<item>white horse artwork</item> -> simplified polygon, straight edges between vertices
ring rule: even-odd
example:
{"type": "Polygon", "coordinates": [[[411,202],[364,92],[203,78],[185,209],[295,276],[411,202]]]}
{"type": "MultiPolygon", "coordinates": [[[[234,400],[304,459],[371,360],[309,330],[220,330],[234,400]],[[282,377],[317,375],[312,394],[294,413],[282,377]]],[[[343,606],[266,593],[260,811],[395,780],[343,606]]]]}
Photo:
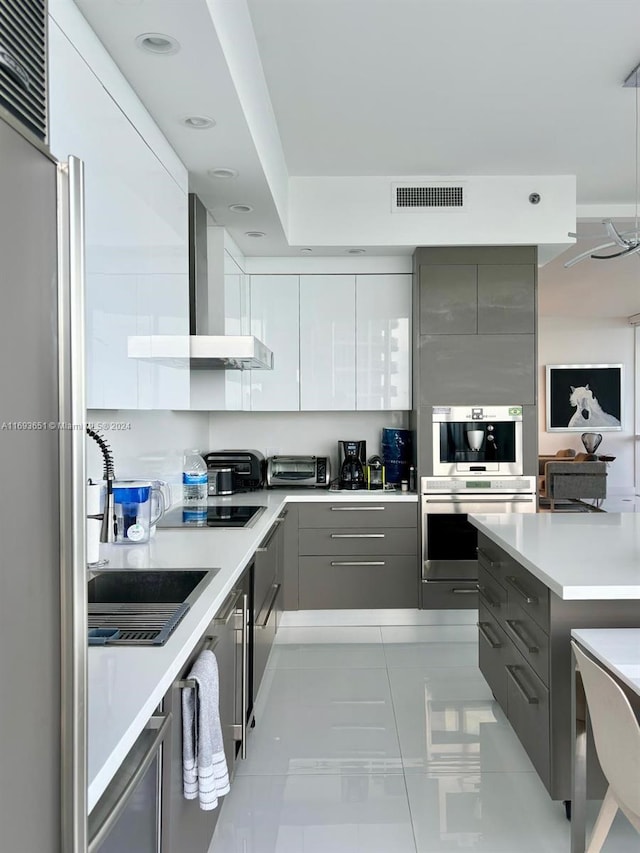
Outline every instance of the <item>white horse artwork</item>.
{"type": "Polygon", "coordinates": [[[571,386],[570,405],[577,408],[569,421],[568,427],[581,427],[590,428],[612,426],[621,426],[620,421],[614,416],[603,410],[588,385],[576,387],[571,386]]]}

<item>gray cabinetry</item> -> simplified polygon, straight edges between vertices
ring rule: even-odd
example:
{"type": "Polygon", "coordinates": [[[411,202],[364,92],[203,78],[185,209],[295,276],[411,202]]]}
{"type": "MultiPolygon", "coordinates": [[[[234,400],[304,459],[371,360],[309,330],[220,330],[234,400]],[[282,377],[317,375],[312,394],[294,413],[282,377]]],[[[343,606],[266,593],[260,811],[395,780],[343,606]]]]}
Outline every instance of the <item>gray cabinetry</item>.
{"type": "Polygon", "coordinates": [[[411,608],[417,606],[419,581],[418,558],[417,504],[411,503],[393,504],[369,503],[303,504],[299,505],[299,609],[411,608]]]}
{"type": "Polygon", "coordinates": [[[484,264],[477,267],[478,284],[477,299],[477,332],[482,335],[497,334],[533,334],[535,330],[535,311],[536,307],[535,290],[535,265],[530,264],[484,264]]]}
{"type": "Polygon", "coordinates": [[[473,335],[477,333],[478,285],[477,265],[452,264],[448,265],[434,264],[420,267],[420,335],[468,334],[473,335]]]}
{"type": "MultiPolygon", "coordinates": [[[[479,533],[479,666],[496,699],[503,709],[552,799],[567,800],[571,797],[571,707],[570,693],[571,675],[570,630],[579,627],[638,627],[640,623],[639,602],[602,600],[565,601],[557,596],[530,572],[483,534],[479,533]]],[[[602,798],[606,786],[593,752],[589,759],[593,771],[588,774],[589,798],[602,798]]]]}
{"type": "Polygon", "coordinates": [[[203,649],[213,647],[216,656],[219,676],[219,707],[224,746],[229,772],[232,777],[239,744],[238,737],[242,714],[242,695],[241,682],[244,676],[242,634],[242,601],[246,585],[244,578],[229,595],[219,612],[212,621],[184,667],[177,682],[164,699],[164,710],[172,714],[172,736],[168,746],[169,760],[164,762],[163,779],[163,851],[170,853],[207,853],[220,810],[202,811],[197,800],[186,800],[183,795],[182,750],[182,682],[187,679],[194,662],[203,649]]]}
{"type": "Polygon", "coordinates": [[[419,392],[421,401],[428,401],[435,405],[458,405],[462,403],[473,404],[487,402],[498,405],[507,405],[515,403],[523,405],[535,403],[535,367],[536,359],[534,335],[428,335],[420,337],[418,358],[420,371],[419,392]]]}
{"type": "Polygon", "coordinates": [[[276,521],[255,553],[254,570],[253,620],[254,642],[253,671],[253,697],[257,696],[277,629],[279,614],[282,608],[282,560],[283,552],[281,523],[286,519],[282,514],[276,521]]]}

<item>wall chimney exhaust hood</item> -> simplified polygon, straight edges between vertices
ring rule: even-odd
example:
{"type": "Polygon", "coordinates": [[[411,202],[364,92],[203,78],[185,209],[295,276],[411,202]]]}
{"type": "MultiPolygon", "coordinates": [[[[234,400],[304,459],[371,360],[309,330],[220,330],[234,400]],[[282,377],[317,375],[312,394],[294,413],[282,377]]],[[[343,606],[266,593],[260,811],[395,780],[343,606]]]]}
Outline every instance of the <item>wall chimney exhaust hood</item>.
{"type": "Polygon", "coordinates": [[[189,193],[189,335],[162,335],[128,336],[128,357],[163,364],[183,367],[188,359],[191,370],[220,370],[273,369],[273,352],[262,342],[253,335],[235,335],[209,334],[209,302],[215,300],[217,294],[209,292],[207,252],[207,211],[198,196],[189,193]]]}

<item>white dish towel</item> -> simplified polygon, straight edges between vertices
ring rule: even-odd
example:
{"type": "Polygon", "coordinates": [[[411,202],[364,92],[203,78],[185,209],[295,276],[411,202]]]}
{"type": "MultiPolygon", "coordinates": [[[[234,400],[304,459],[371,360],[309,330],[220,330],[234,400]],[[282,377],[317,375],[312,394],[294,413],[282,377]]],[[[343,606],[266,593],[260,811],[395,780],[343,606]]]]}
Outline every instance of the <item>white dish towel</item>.
{"type": "Polygon", "coordinates": [[[213,651],[205,650],[198,656],[187,678],[196,682],[197,688],[185,687],[182,691],[183,752],[183,775],[184,797],[188,799],[199,799],[200,809],[211,810],[217,807],[219,797],[228,793],[230,789],[228,771],[223,744],[219,712],[219,684],[217,660],[213,651]]]}

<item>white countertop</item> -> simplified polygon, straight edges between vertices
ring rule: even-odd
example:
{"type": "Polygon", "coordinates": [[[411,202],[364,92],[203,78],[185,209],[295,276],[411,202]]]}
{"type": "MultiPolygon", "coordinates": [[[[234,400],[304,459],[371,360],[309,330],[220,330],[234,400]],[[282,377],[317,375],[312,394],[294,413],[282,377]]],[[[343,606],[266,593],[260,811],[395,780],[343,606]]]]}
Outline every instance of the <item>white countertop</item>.
{"type": "Polygon", "coordinates": [[[607,668],[640,696],[640,628],[608,628],[606,629],[575,629],[571,631],[571,636],[607,668]]]}
{"type": "Polygon", "coordinates": [[[534,513],[528,514],[479,514],[469,515],[470,522],[497,544],[560,597],[567,600],[608,599],[640,599],[640,513],[534,513]]]}
{"type": "Polygon", "coordinates": [[[179,674],[193,649],[285,504],[289,502],[418,502],[418,494],[384,491],[333,491],[302,489],[256,491],[224,498],[210,498],[208,503],[216,505],[260,505],[266,508],[252,527],[237,529],[159,529],[148,545],[122,545],[102,546],[101,556],[110,558],[107,569],[218,569],[216,576],[196,601],[163,647],[90,647],[88,658],[88,809],[93,808],[169,687],[179,674]]]}

